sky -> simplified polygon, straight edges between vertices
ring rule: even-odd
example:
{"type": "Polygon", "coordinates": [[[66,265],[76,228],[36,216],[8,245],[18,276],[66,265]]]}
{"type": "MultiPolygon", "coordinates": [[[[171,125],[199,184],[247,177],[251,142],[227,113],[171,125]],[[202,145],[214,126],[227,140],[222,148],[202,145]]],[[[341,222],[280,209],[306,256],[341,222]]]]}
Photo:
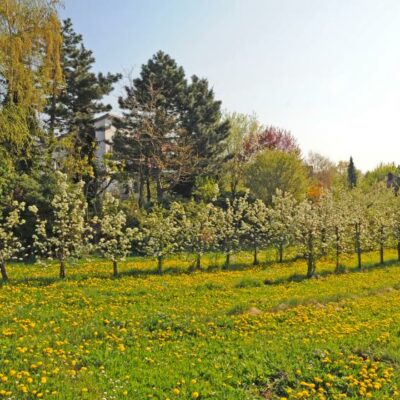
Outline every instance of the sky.
{"type": "MultiPolygon", "coordinates": [[[[318,152],[337,162],[353,157],[356,167],[364,171],[372,169],[381,162],[400,163],[400,1],[395,0],[64,0],[64,7],[61,11],[62,18],[71,17],[76,31],[82,34],[86,47],[92,50],[96,59],[95,71],[118,72],[135,77],[139,74],[141,66],[159,50],[167,52],[184,68],[187,76],[196,75],[207,78],[214,89],[216,98],[222,101],[224,110],[256,115],[262,124],[278,126],[292,131],[305,155],[310,151],[318,152]]],[[[122,82],[107,99],[117,110],[117,97],[124,93],[122,82]]]]}

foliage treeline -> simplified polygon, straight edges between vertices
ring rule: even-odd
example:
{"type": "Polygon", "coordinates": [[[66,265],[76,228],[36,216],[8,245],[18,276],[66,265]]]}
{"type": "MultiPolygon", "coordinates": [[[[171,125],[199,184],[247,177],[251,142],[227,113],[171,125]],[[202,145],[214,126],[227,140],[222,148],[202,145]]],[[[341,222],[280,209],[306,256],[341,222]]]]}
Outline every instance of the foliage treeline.
{"type": "Polygon", "coordinates": [[[269,206],[260,199],[255,200],[246,194],[233,200],[227,199],[221,206],[213,202],[195,201],[171,202],[168,207],[156,206],[139,216],[136,226],[128,226],[127,217],[118,199],[107,193],[102,200],[101,213],[93,218],[87,216],[87,204],[84,196],[83,181],[76,184],[69,183],[65,174],[58,173],[58,189],[52,200],[51,219],[41,220],[36,205],[30,204],[27,211],[34,216],[36,228],[32,237],[34,244],[33,249],[26,249],[16,229],[26,222],[20,216],[26,205],[15,202],[3,216],[0,223],[1,233],[1,268],[3,279],[7,280],[6,262],[29,253],[43,260],[58,260],[60,267],[60,277],[64,279],[66,263],[94,251],[98,251],[113,263],[113,275],[118,276],[117,262],[129,255],[137,253],[157,258],[158,272],[162,272],[164,259],[173,254],[185,252],[194,255],[193,268],[200,270],[202,255],[207,252],[223,252],[226,256],[224,268],[229,269],[232,255],[241,250],[252,250],[254,254],[254,265],[259,263],[259,251],[263,249],[276,248],[278,262],[284,261],[284,249],[291,246],[298,251],[298,255],[307,260],[307,277],[313,277],[316,273],[317,260],[323,257],[332,257],[336,263],[336,270],[340,271],[340,262],[343,255],[356,252],[359,265],[362,269],[362,254],[367,251],[379,250],[381,264],[384,263],[384,249],[390,246],[400,247],[399,227],[400,199],[382,185],[377,185],[367,192],[357,188],[350,191],[327,192],[317,200],[306,199],[298,201],[292,194],[277,190],[269,206]]]}

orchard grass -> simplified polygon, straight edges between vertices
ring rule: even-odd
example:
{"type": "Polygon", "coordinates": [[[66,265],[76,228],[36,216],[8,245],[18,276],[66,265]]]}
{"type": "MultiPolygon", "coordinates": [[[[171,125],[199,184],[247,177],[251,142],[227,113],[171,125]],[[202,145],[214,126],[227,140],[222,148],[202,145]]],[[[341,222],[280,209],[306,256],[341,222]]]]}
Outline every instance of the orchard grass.
{"type": "MultiPolygon", "coordinates": [[[[195,256],[182,255],[164,259],[164,275],[157,274],[157,260],[137,257],[119,263],[119,278],[111,279],[112,263],[99,258],[87,259],[67,268],[67,278],[58,280],[58,264],[45,267],[34,264],[9,264],[10,281],[0,286],[0,399],[171,399],[356,399],[360,398],[387,399],[399,398],[400,328],[400,262],[389,261],[381,267],[378,253],[363,254],[364,271],[359,271],[355,257],[344,258],[339,274],[335,272],[335,261],[318,260],[316,279],[305,279],[308,264],[303,259],[275,263],[276,253],[260,251],[258,266],[252,266],[253,252],[242,252],[232,256],[230,270],[224,270],[225,254],[203,256],[202,271],[195,270],[195,256]]],[[[388,260],[396,260],[397,251],[387,250],[384,257],[388,260]]],[[[295,254],[288,249],[285,255],[288,259],[295,254]]]]}

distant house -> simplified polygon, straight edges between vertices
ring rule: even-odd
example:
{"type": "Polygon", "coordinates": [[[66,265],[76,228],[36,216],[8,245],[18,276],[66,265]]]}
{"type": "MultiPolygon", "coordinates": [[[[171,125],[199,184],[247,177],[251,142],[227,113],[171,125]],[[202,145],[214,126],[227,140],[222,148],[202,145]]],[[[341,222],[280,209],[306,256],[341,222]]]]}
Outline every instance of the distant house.
{"type": "Polygon", "coordinates": [[[105,155],[112,152],[112,148],[113,138],[117,130],[114,124],[115,121],[120,119],[122,117],[109,113],[100,116],[94,120],[95,134],[95,138],[97,145],[96,153],[96,157],[99,163],[102,163],[105,155]]]}
{"type": "MultiPolygon", "coordinates": [[[[121,117],[111,113],[107,113],[97,117],[94,121],[96,147],[96,158],[98,165],[100,168],[104,167],[104,157],[108,154],[112,153],[113,147],[113,138],[117,131],[115,124],[115,121],[121,119],[121,117]]],[[[106,179],[103,183],[105,190],[113,192],[122,198],[126,198],[132,195],[136,196],[137,195],[134,190],[134,183],[130,181],[123,183],[106,179]]],[[[55,168],[58,169],[60,164],[59,159],[65,156],[65,151],[59,149],[54,152],[53,156],[55,168]]],[[[69,134],[57,136],[60,140],[69,134]]]]}

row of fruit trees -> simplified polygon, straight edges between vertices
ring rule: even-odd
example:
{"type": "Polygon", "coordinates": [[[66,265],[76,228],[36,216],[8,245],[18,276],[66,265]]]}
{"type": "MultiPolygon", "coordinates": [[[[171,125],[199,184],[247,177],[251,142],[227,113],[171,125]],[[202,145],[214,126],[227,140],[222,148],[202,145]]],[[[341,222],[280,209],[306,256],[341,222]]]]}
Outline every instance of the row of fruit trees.
{"type": "Polygon", "coordinates": [[[83,196],[83,183],[71,185],[64,174],[60,174],[58,190],[52,201],[51,217],[47,220],[39,218],[39,211],[35,205],[14,202],[1,214],[0,229],[0,267],[3,280],[8,280],[6,263],[13,259],[26,256],[29,252],[34,254],[38,260],[58,260],[60,267],[60,278],[65,277],[67,264],[70,260],[92,252],[98,252],[113,263],[113,276],[118,275],[118,263],[130,254],[139,253],[157,259],[158,272],[162,272],[164,259],[176,253],[187,252],[195,257],[194,267],[200,269],[203,255],[208,252],[223,252],[225,256],[224,268],[229,268],[232,254],[241,250],[253,250],[255,265],[259,262],[259,250],[271,247],[277,248],[278,261],[283,261],[285,250],[293,246],[307,262],[307,277],[315,276],[317,261],[322,257],[332,257],[339,271],[342,256],[351,253],[357,254],[358,267],[362,269],[362,253],[373,250],[379,251],[381,264],[384,262],[384,249],[390,247],[397,247],[400,260],[400,198],[379,184],[366,193],[358,189],[328,192],[316,201],[305,200],[297,201],[289,194],[278,191],[269,206],[260,200],[251,200],[247,195],[228,201],[222,206],[192,200],[188,202],[173,202],[167,207],[155,206],[143,216],[138,227],[128,227],[126,214],[122,210],[118,199],[108,193],[103,197],[100,215],[89,219],[87,215],[87,205],[83,196]],[[27,248],[17,234],[18,228],[25,223],[21,213],[28,211],[35,218],[35,226],[31,248],[27,248]]]}

